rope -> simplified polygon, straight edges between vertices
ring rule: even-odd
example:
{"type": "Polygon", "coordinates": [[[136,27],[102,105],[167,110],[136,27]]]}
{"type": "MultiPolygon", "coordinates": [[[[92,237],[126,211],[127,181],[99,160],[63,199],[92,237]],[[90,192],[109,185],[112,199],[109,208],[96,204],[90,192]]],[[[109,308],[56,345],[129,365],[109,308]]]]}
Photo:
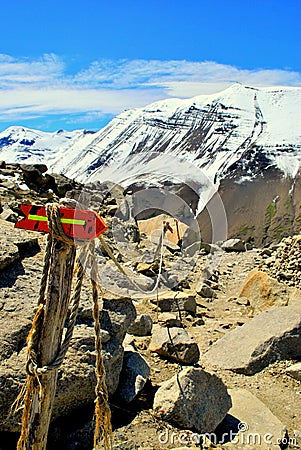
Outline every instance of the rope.
{"type": "Polygon", "coordinates": [[[132,285],[142,293],[145,294],[146,292],[150,294],[158,290],[159,285],[162,272],[163,265],[164,243],[165,230],[165,226],[164,226],[161,233],[159,243],[155,253],[155,257],[160,252],[159,258],[159,269],[158,273],[154,287],[149,291],[144,291],[146,290],[131,278],[129,276],[119,262],[118,262],[110,248],[107,244],[103,236],[98,237],[105,251],[119,270],[128,280],[132,285]]]}
{"type": "Polygon", "coordinates": [[[45,302],[45,295],[46,291],[48,274],[51,261],[51,251],[53,244],[53,238],[61,240],[68,245],[74,245],[74,240],[65,234],[61,224],[59,213],[59,204],[48,204],[46,208],[50,232],[47,242],[44,259],[44,265],[40,288],[39,299],[38,303],[40,306],[36,312],[32,328],[32,333],[29,334],[28,347],[28,358],[26,366],[27,373],[30,375],[40,375],[57,369],[61,366],[69,347],[72,337],[76,321],[80,300],[80,296],[84,275],[84,268],[87,258],[87,248],[89,244],[85,243],[77,260],[78,267],[76,284],[74,292],[70,301],[71,305],[71,311],[65,336],[59,352],[52,362],[42,367],[38,367],[37,358],[37,352],[40,336],[38,332],[43,324],[44,315],[42,310],[45,302]]]}
{"type": "MultiPolygon", "coordinates": [[[[105,378],[106,375],[102,355],[102,345],[101,341],[98,298],[98,289],[96,281],[97,271],[97,264],[95,258],[91,258],[91,280],[92,290],[93,310],[93,314],[95,334],[96,363],[95,367],[95,371],[97,382],[95,389],[96,396],[95,405],[95,421],[94,444],[94,449],[97,450],[101,448],[101,443],[103,443],[105,450],[110,450],[112,447],[112,438],[111,415],[108,400],[108,393],[105,378]]],[[[91,243],[92,250],[91,254],[94,255],[95,243],[91,243]]],[[[101,289],[102,298],[103,300],[103,292],[101,289]]]]}

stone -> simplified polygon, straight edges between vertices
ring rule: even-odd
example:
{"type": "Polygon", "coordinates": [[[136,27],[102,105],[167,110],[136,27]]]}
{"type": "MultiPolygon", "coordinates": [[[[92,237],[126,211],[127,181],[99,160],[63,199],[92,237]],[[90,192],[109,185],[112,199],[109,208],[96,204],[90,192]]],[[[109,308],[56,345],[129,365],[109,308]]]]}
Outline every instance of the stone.
{"type": "Polygon", "coordinates": [[[299,381],[301,381],[301,362],[299,362],[297,363],[292,365],[287,368],[286,369],[286,373],[293,378],[299,381]]]}
{"type": "Polygon", "coordinates": [[[217,296],[217,295],[212,288],[205,284],[202,284],[200,287],[199,284],[196,288],[196,292],[201,296],[205,298],[216,298],[217,296]]]}
{"type": "Polygon", "coordinates": [[[104,290],[106,290],[108,294],[105,295],[110,294],[112,298],[116,298],[116,296],[123,298],[127,297],[130,298],[141,298],[141,293],[133,283],[133,281],[137,284],[144,293],[143,295],[148,296],[152,290],[154,286],[156,278],[147,277],[141,274],[135,274],[125,266],[125,270],[128,276],[123,275],[111,261],[108,261],[105,265],[100,271],[101,284],[104,290]]]}
{"type": "MultiPolygon", "coordinates": [[[[170,291],[170,292],[159,293],[158,306],[161,312],[174,312],[185,311],[194,315],[196,312],[196,308],[197,308],[195,296],[194,294],[183,292],[174,292],[170,291]]],[[[152,303],[157,305],[157,298],[151,298],[150,300],[152,303]]]]}
{"type": "Polygon", "coordinates": [[[110,335],[114,335],[117,340],[122,343],[126,334],[127,330],[132,323],[136,317],[136,310],[131,301],[131,299],[122,299],[110,300],[104,299],[103,304],[103,308],[100,314],[100,320],[101,328],[107,331],[110,335]]]}
{"type": "Polygon", "coordinates": [[[159,314],[158,319],[159,324],[164,327],[181,327],[181,321],[179,317],[174,313],[171,313],[166,312],[159,314]]]}
{"type": "MultiPolygon", "coordinates": [[[[79,408],[93,403],[95,399],[95,387],[96,383],[95,370],[95,354],[94,331],[92,327],[82,325],[75,327],[73,338],[67,354],[59,372],[57,391],[53,409],[52,420],[70,414],[79,408]]],[[[20,414],[8,416],[10,408],[17,397],[20,391],[26,375],[25,369],[27,352],[25,347],[18,353],[13,353],[8,359],[1,361],[0,370],[0,427],[1,431],[18,432],[20,428],[20,414]]],[[[119,377],[122,369],[124,350],[122,346],[113,335],[107,342],[103,343],[103,357],[106,374],[106,382],[109,394],[111,395],[116,391],[119,381],[119,377]]]]}
{"type": "Polygon", "coordinates": [[[8,207],[4,207],[0,215],[0,218],[3,220],[10,221],[8,222],[16,223],[18,220],[18,215],[16,212],[12,211],[12,209],[8,207]]]}
{"type": "Polygon", "coordinates": [[[269,275],[276,279],[280,282],[289,286],[295,286],[296,288],[300,288],[301,282],[300,256],[301,254],[301,234],[282,239],[284,240],[274,249],[272,256],[262,261],[261,266],[262,270],[269,273],[269,275]]]}
{"type": "Polygon", "coordinates": [[[156,353],[161,356],[185,364],[192,365],[198,362],[200,356],[200,352],[197,344],[188,334],[183,328],[171,327],[173,328],[167,328],[156,325],[153,328],[153,335],[149,346],[149,350],[156,353]]]}
{"type": "Polygon", "coordinates": [[[138,316],[137,316],[133,323],[130,325],[127,331],[130,334],[132,334],[136,336],[146,336],[151,335],[152,328],[153,324],[152,319],[148,314],[142,314],[138,316]]]}
{"type": "Polygon", "coordinates": [[[170,379],[162,383],[155,395],[153,409],[162,419],[172,423],[179,427],[186,429],[194,429],[199,433],[206,433],[213,432],[226,415],[232,405],[231,400],[226,387],[220,378],[201,369],[188,367],[170,379]]]}
{"type": "Polygon", "coordinates": [[[46,190],[53,187],[49,185],[49,179],[44,176],[42,171],[40,169],[39,165],[31,165],[22,164],[20,167],[22,171],[23,178],[25,182],[30,189],[39,189],[46,190]]]}
{"type": "Polygon", "coordinates": [[[0,270],[6,269],[8,267],[12,264],[17,260],[18,260],[20,256],[19,253],[17,246],[12,243],[8,242],[0,236],[0,270]]]}
{"type": "Polygon", "coordinates": [[[293,305],[295,306],[279,307],[274,307],[259,314],[242,326],[228,332],[209,349],[203,356],[209,363],[222,368],[247,375],[252,375],[260,371],[270,364],[278,360],[289,359],[298,359],[301,355],[301,339],[300,335],[301,327],[300,304],[293,305]]]}
{"type": "Polygon", "coordinates": [[[144,358],[132,347],[128,347],[125,349],[122,372],[121,371],[120,380],[116,394],[118,398],[119,397],[124,401],[128,403],[132,401],[142,390],[150,374],[150,367],[144,358]]]}
{"type": "Polygon", "coordinates": [[[180,251],[180,246],[166,239],[164,239],[163,244],[169,251],[173,254],[180,251]]]}
{"type": "Polygon", "coordinates": [[[222,243],[221,248],[226,251],[229,252],[233,251],[234,252],[244,252],[246,251],[244,242],[242,240],[238,239],[230,239],[222,243]]]}
{"type": "Polygon", "coordinates": [[[38,237],[38,233],[33,232],[29,232],[25,230],[15,229],[12,223],[8,222],[5,220],[0,219],[1,234],[0,239],[0,270],[5,269],[10,266],[17,261],[20,257],[20,252],[27,252],[35,248],[39,251],[38,237]]]}
{"type": "Polygon", "coordinates": [[[245,297],[249,299],[254,315],[270,308],[273,306],[287,306],[292,295],[298,291],[296,288],[287,286],[281,283],[274,278],[270,277],[268,273],[262,271],[254,268],[248,275],[239,294],[239,297],[245,297]]]}
{"type": "Polygon", "coordinates": [[[158,268],[157,267],[157,265],[153,263],[149,263],[141,262],[137,264],[136,268],[136,272],[152,277],[156,276],[156,273],[154,269],[158,268]]]}
{"type": "Polygon", "coordinates": [[[233,439],[222,446],[226,448],[236,448],[243,450],[267,449],[265,450],[279,449],[279,443],[286,437],[286,431],[285,427],[282,423],[270,410],[265,404],[247,390],[239,388],[229,389],[228,392],[231,397],[232,402],[232,406],[224,420],[218,427],[216,431],[217,436],[229,437],[231,430],[233,439]]]}
{"type": "Polygon", "coordinates": [[[238,297],[236,300],[236,304],[243,306],[250,306],[250,300],[246,297],[238,297]]]}
{"type": "MultiPolygon", "coordinates": [[[[140,232],[145,234],[150,237],[154,237],[158,238],[162,233],[162,229],[163,221],[169,221],[171,226],[173,230],[172,234],[169,230],[166,234],[166,240],[172,243],[177,244],[178,242],[178,238],[174,221],[171,217],[165,214],[162,214],[155,217],[143,220],[138,220],[138,224],[140,232]]],[[[180,235],[182,238],[188,227],[188,226],[182,222],[178,221],[178,226],[180,235]]],[[[177,245],[177,251],[179,251],[179,247],[177,245]]]]}
{"type": "Polygon", "coordinates": [[[118,205],[110,205],[107,210],[107,214],[111,215],[109,216],[113,216],[117,213],[118,209],[118,205]]]}

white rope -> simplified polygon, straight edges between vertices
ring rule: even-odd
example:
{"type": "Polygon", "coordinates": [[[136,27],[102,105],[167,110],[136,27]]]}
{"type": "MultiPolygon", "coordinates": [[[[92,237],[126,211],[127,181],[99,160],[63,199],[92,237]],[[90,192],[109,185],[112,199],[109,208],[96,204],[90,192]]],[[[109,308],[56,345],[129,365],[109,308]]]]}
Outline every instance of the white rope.
{"type": "Polygon", "coordinates": [[[98,237],[104,249],[119,270],[128,280],[132,285],[142,293],[146,293],[150,294],[155,292],[158,289],[162,272],[163,263],[164,243],[164,229],[163,227],[160,241],[157,249],[155,255],[160,247],[160,256],[159,269],[155,285],[150,291],[146,291],[145,289],[132,279],[130,277],[126,272],[119,262],[118,262],[113,253],[105,241],[102,235],[98,237]]]}

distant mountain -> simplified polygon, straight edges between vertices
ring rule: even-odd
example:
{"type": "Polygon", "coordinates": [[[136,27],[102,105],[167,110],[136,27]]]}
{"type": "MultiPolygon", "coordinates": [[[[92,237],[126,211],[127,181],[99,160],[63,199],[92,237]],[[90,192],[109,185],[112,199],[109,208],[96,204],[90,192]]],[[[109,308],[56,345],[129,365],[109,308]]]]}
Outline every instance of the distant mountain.
{"type": "MultiPolygon", "coordinates": [[[[301,120],[300,108],[301,100],[301,88],[284,87],[256,88],[236,84],[223,91],[212,95],[201,95],[188,100],[171,99],[157,102],[140,109],[127,110],[112,120],[105,128],[94,134],[84,131],[45,133],[12,126],[0,134],[0,159],[12,162],[44,162],[52,171],[59,172],[83,182],[108,179],[120,183],[129,184],[137,182],[154,183],[174,178],[180,181],[205,177],[200,183],[207,194],[207,200],[212,196],[208,192],[211,183],[218,188],[226,206],[231,235],[239,234],[248,239],[263,242],[300,228],[301,220],[300,210],[301,120]],[[187,164],[182,167],[180,161],[187,164]]],[[[205,235],[210,234],[208,221],[204,211],[200,217],[205,235]]],[[[201,213],[199,204],[196,208],[201,213]]]]}

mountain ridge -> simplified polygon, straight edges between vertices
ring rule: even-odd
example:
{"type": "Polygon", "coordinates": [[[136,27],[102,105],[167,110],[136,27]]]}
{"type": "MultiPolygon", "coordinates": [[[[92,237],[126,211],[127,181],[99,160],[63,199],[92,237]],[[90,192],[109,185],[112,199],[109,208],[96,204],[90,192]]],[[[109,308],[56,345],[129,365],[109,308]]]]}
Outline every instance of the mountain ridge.
{"type": "MultiPolygon", "coordinates": [[[[0,133],[0,158],[10,162],[45,163],[51,172],[57,172],[84,183],[109,180],[125,186],[137,184],[154,185],[173,181],[177,184],[191,182],[199,185],[196,189],[200,199],[195,209],[196,215],[200,214],[217,190],[222,193],[230,224],[229,231],[231,235],[239,234],[240,229],[246,229],[246,222],[254,220],[254,230],[246,237],[264,242],[272,236],[298,230],[300,226],[300,212],[301,122],[300,118],[301,88],[289,87],[254,88],[236,83],[227,89],[216,94],[202,95],[188,99],[171,99],[155,102],[142,108],[137,108],[124,111],[98,132],[92,133],[82,130],[71,132],[46,133],[13,127],[0,133]],[[269,221],[265,218],[272,202],[279,197],[275,214],[269,221]],[[252,190],[257,209],[253,207],[248,196],[252,190]],[[283,221],[285,215],[285,226],[280,233],[274,231],[283,221]],[[241,217],[235,211],[235,202],[240,203],[241,217]],[[267,190],[267,196],[259,195],[262,189],[267,190]],[[232,217],[236,217],[235,222],[231,224],[232,217]],[[243,191],[245,198],[240,198],[243,191]]],[[[209,229],[209,224],[202,218],[204,230],[209,229]]]]}

